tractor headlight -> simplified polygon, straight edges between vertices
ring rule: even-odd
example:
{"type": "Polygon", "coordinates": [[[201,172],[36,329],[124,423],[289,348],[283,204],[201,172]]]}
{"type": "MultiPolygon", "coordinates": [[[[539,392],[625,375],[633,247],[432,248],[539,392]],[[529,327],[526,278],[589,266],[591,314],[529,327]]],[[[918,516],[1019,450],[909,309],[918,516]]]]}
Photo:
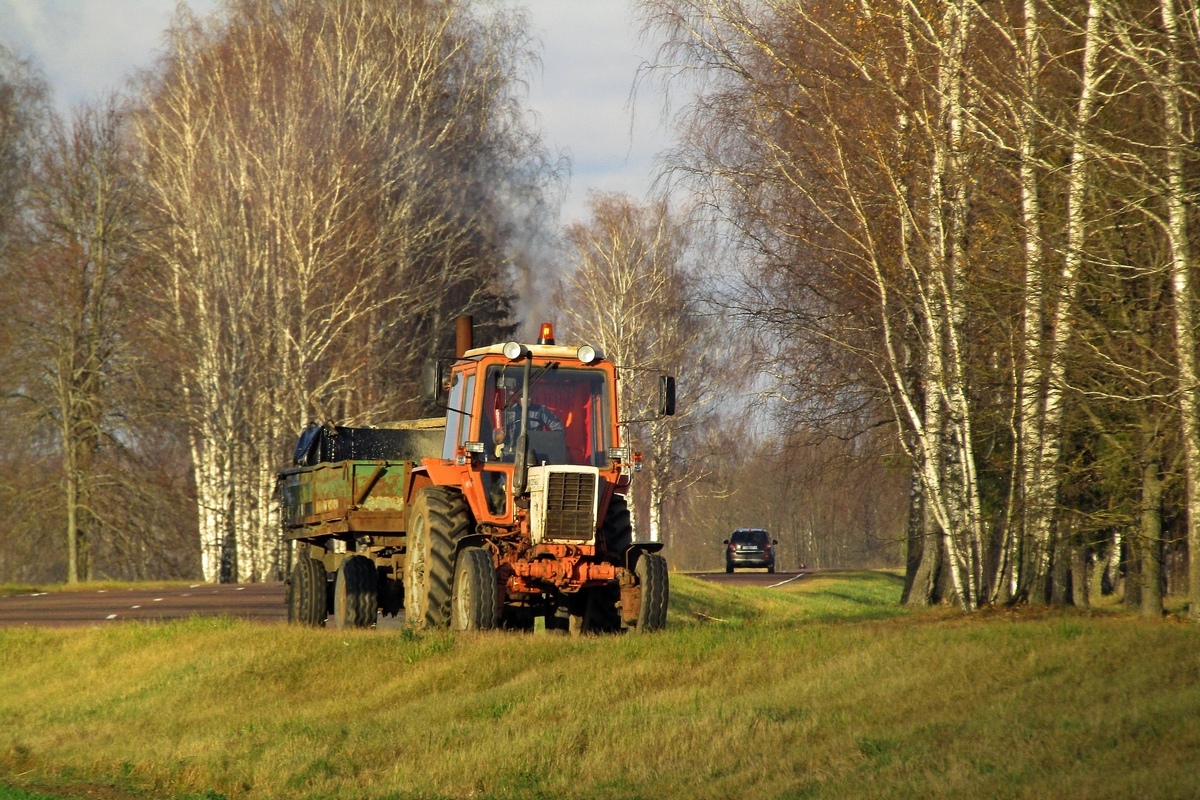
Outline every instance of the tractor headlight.
{"type": "Polygon", "coordinates": [[[595,362],[599,357],[598,351],[592,345],[584,345],[578,348],[577,355],[578,359],[585,364],[590,364],[595,362]]]}
{"type": "Polygon", "coordinates": [[[503,346],[502,351],[504,356],[513,361],[520,359],[525,354],[525,348],[519,343],[515,341],[510,341],[503,346]]]}

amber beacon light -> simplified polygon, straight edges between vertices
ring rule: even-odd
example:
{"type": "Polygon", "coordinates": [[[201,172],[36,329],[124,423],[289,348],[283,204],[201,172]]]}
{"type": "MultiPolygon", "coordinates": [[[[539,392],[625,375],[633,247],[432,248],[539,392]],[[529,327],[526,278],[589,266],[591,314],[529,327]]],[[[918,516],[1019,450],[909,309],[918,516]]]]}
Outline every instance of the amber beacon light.
{"type": "Polygon", "coordinates": [[[555,345],[553,326],[550,322],[544,322],[541,324],[538,342],[539,345],[555,345]]]}

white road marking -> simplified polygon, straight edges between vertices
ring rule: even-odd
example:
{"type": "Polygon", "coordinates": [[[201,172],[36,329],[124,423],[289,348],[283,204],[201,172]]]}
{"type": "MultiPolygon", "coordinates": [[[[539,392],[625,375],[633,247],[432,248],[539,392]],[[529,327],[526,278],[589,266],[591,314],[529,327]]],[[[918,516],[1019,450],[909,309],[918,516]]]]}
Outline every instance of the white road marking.
{"type": "Polygon", "coordinates": [[[140,605],[134,605],[129,608],[133,609],[137,609],[141,607],[140,605]]]}
{"type": "Polygon", "coordinates": [[[243,587],[236,587],[235,591],[241,591],[245,589],[244,585],[243,587]]]}
{"type": "Polygon", "coordinates": [[[802,577],[804,573],[800,573],[793,577],[783,581],[768,586],[765,588],[775,588],[792,582],[802,577]]]}
{"type": "Polygon", "coordinates": [[[156,598],[152,600],[154,601],[152,602],[160,602],[164,599],[162,598],[156,598]]]}
{"type": "Polygon", "coordinates": [[[117,618],[118,614],[110,614],[104,619],[109,620],[111,620],[117,618]]]}

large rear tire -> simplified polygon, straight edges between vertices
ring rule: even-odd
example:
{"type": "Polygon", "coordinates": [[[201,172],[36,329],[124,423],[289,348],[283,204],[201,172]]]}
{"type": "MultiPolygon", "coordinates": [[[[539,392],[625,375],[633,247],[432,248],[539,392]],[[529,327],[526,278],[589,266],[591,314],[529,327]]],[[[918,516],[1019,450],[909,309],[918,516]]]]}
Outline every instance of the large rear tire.
{"type": "Polygon", "coordinates": [[[333,610],[333,626],[338,629],[370,627],[377,622],[378,610],[378,578],[374,561],[362,555],[353,555],[344,560],[337,571],[335,582],[333,610]]]}
{"type": "Polygon", "coordinates": [[[427,487],[418,493],[410,513],[407,535],[404,590],[406,624],[414,628],[445,628],[450,624],[452,588],[454,579],[453,542],[470,528],[471,521],[468,507],[459,491],[442,487],[427,487]]]}
{"type": "Polygon", "coordinates": [[[301,553],[293,569],[289,588],[288,623],[309,626],[324,626],[327,615],[326,592],[327,575],[323,563],[315,559],[308,557],[306,553],[301,553]]]}
{"type": "Polygon", "coordinates": [[[453,584],[451,629],[460,631],[477,630],[490,630],[497,627],[499,619],[499,597],[496,571],[488,551],[478,547],[466,547],[458,553],[453,584]]]}
{"type": "Polygon", "coordinates": [[[669,594],[669,578],[665,558],[655,553],[642,553],[636,567],[636,573],[641,589],[641,598],[636,631],[645,633],[660,630],[665,627],[666,623],[669,594]]]}
{"type": "Polygon", "coordinates": [[[625,497],[614,494],[610,501],[601,530],[601,538],[614,563],[624,565],[626,552],[632,542],[632,527],[630,514],[625,497]]]}

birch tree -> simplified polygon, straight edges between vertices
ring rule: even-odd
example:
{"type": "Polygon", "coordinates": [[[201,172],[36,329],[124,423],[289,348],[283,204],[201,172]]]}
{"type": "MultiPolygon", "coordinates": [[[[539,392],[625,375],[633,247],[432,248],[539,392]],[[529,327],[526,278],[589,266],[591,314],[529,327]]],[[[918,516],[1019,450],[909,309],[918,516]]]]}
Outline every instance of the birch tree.
{"type": "Polygon", "coordinates": [[[525,64],[520,17],[499,13],[479,19],[461,4],[311,3],[232,0],[207,22],[182,14],[170,32],[167,56],[145,82],[138,129],[154,225],[144,244],[161,268],[157,294],[164,307],[162,333],[178,349],[181,406],[191,428],[205,578],[255,580],[278,575],[282,567],[272,501],[273,479],[292,433],[310,419],[370,423],[416,409],[414,366],[444,335],[442,321],[464,312],[502,323],[507,312],[507,218],[499,197],[536,193],[543,179],[538,141],[527,135],[513,89],[525,64]]]}
{"type": "Polygon", "coordinates": [[[597,194],[590,197],[591,221],[568,226],[567,237],[574,269],[565,282],[566,316],[574,337],[594,344],[620,369],[622,443],[636,451],[646,446],[648,481],[646,500],[649,540],[664,540],[664,509],[671,498],[703,475],[705,466],[697,435],[711,418],[718,393],[736,384],[727,366],[729,351],[703,313],[688,263],[696,256],[687,226],[671,214],[664,200],[643,205],[626,196],[597,194]],[[658,377],[663,374],[677,376],[680,393],[675,417],[657,417],[658,377]]]}

